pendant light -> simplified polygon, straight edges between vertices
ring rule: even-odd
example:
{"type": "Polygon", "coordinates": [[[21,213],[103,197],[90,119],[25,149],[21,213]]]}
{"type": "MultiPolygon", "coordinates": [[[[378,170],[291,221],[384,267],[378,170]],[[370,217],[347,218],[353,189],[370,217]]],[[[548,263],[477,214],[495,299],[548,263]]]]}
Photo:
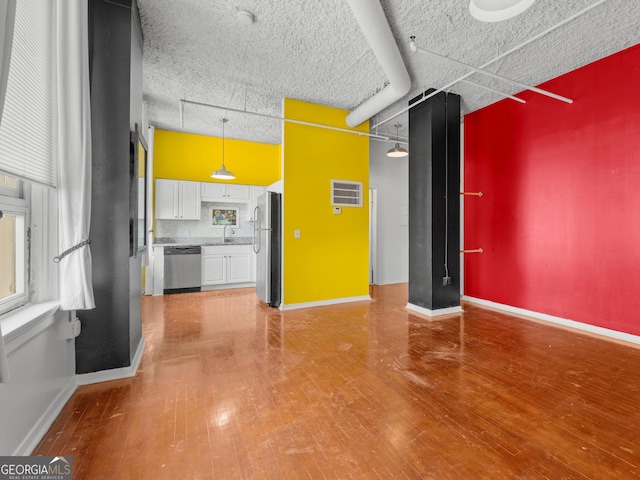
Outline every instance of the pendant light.
{"type": "Polygon", "coordinates": [[[496,22],[506,20],[516,16],[528,9],[536,0],[470,0],[469,9],[472,16],[478,20],[485,22],[496,22]]]}
{"type": "Polygon", "coordinates": [[[230,171],[226,169],[224,162],[224,139],[225,141],[224,129],[225,123],[229,121],[227,118],[223,118],[220,120],[222,123],[222,165],[220,169],[215,171],[210,176],[215,179],[228,180],[235,179],[235,175],[230,171]]]}
{"type": "Polygon", "coordinates": [[[394,158],[404,157],[408,155],[408,151],[404,148],[399,145],[398,137],[398,133],[400,124],[395,124],[396,130],[396,143],[394,147],[388,150],[386,156],[394,158]]]}

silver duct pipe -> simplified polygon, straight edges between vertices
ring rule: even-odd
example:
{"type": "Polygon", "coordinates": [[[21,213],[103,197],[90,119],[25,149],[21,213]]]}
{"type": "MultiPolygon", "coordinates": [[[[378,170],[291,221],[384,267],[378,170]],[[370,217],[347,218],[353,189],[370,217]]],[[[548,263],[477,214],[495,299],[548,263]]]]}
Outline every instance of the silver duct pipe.
{"type": "Polygon", "coordinates": [[[411,80],[384,13],[378,0],[346,0],[350,7],[363,33],[383,70],[389,82],[387,86],[372,97],[368,99],[347,115],[346,122],[350,127],[354,127],[369,119],[407,94],[411,87],[411,80]]]}

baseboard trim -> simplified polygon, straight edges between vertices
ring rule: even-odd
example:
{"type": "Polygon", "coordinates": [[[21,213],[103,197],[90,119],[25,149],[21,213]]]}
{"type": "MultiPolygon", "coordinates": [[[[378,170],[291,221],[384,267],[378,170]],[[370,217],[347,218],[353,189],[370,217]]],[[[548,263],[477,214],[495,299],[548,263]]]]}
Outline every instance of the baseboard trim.
{"type": "Polygon", "coordinates": [[[136,374],[142,359],[143,354],[146,347],[145,339],[141,337],[140,341],[136,350],[136,352],[133,358],[131,368],[133,372],[132,376],[136,374]]]}
{"type": "Polygon", "coordinates": [[[202,286],[201,289],[202,292],[209,291],[214,291],[232,289],[245,288],[249,288],[254,287],[255,289],[256,283],[254,282],[248,282],[244,283],[226,284],[218,285],[214,285],[202,286]]]}
{"type": "Polygon", "coordinates": [[[121,379],[128,378],[135,376],[142,358],[143,353],[146,345],[144,338],[141,338],[130,366],[76,375],[77,383],[79,385],[86,385],[121,379]]]}
{"type": "Polygon", "coordinates": [[[463,296],[461,300],[474,304],[488,308],[513,314],[530,321],[540,321],[555,324],[573,330],[577,330],[609,339],[631,344],[640,345],[640,336],[635,335],[579,322],[572,320],[511,306],[490,301],[467,296],[463,296]]]}
{"type": "Polygon", "coordinates": [[[281,310],[290,310],[323,306],[327,306],[339,304],[356,302],[365,301],[370,301],[371,299],[370,295],[365,295],[366,296],[347,297],[335,299],[319,301],[315,302],[309,302],[284,305],[283,303],[280,307],[281,310]]]}
{"type": "Polygon", "coordinates": [[[13,453],[12,456],[29,456],[45,435],[64,407],[76,390],[77,386],[75,377],[71,377],[46,410],[31,429],[27,435],[13,453]]]}
{"type": "Polygon", "coordinates": [[[409,303],[406,306],[407,309],[412,311],[418,313],[431,317],[455,314],[463,312],[462,306],[451,307],[432,310],[409,303]]]}
{"type": "Polygon", "coordinates": [[[409,279],[388,279],[384,280],[376,279],[376,283],[372,284],[381,286],[386,285],[392,285],[396,284],[407,283],[409,279]]]}

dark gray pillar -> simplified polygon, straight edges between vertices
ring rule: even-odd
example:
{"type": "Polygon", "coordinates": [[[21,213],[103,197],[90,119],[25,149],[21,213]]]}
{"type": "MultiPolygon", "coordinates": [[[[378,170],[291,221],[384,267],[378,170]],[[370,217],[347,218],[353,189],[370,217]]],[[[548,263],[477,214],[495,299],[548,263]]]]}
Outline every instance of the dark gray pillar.
{"type": "MultiPolygon", "coordinates": [[[[430,99],[414,106],[409,111],[409,304],[433,311],[460,306],[460,263],[459,259],[460,241],[460,99],[458,95],[441,92],[430,99]],[[450,283],[444,280],[450,278],[450,283]]],[[[421,97],[409,101],[410,105],[421,97]]]]}
{"type": "Polygon", "coordinates": [[[87,373],[130,366],[130,277],[129,254],[129,165],[130,159],[129,140],[130,101],[131,15],[131,0],[90,0],[89,6],[90,72],[92,151],[92,196],[91,245],[93,269],[93,280],[96,309],[77,312],[82,324],[82,332],[76,340],[76,373],[87,373]]]}

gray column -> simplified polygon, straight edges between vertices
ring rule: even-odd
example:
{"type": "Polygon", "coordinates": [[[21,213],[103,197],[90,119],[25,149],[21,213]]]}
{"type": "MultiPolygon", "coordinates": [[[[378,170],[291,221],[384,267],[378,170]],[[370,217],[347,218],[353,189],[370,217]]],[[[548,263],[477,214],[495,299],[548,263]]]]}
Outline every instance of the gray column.
{"type": "Polygon", "coordinates": [[[130,165],[129,123],[130,119],[131,0],[91,0],[89,6],[90,72],[92,151],[92,215],[90,232],[93,269],[93,280],[96,309],[77,312],[82,324],[82,332],[76,340],[76,372],[80,374],[130,366],[130,321],[130,279],[129,253],[130,165]]]}
{"type": "MultiPolygon", "coordinates": [[[[460,240],[460,99],[458,95],[441,92],[428,100],[409,109],[409,304],[436,313],[441,309],[460,307],[460,262],[459,258],[460,240]]],[[[421,98],[417,96],[410,104],[421,98]]]]}

